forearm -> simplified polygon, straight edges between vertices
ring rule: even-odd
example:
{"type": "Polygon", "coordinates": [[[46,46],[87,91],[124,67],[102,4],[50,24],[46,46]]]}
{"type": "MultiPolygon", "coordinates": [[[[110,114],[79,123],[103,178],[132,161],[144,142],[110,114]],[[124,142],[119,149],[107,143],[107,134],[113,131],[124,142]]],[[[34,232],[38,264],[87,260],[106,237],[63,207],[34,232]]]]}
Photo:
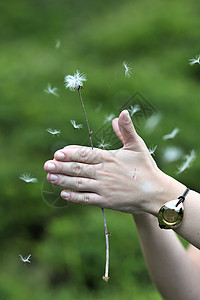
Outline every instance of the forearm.
{"type": "Polygon", "coordinates": [[[194,300],[198,299],[200,294],[200,273],[191,260],[175,233],[171,230],[164,230],[159,228],[157,218],[149,214],[143,213],[142,214],[134,215],[134,219],[138,230],[140,242],[146,263],[153,281],[164,298],[168,300],[178,299],[187,300],[189,299],[194,300]]]}
{"type": "MultiPolygon", "coordinates": [[[[200,194],[192,190],[190,190],[185,199],[184,204],[183,202],[184,208],[184,214],[182,222],[179,226],[175,231],[186,240],[191,244],[200,249],[200,216],[199,218],[200,212],[200,194]]],[[[155,201],[150,201],[149,206],[145,211],[157,217],[159,210],[163,204],[171,200],[176,200],[176,198],[178,203],[178,197],[182,195],[186,188],[186,186],[171,177],[167,175],[160,171],[160,175],[158,177],[158,191],[160,192],[155,193],[155,201]]],[[[165,231],[167,229],[162,229],[161,233],[165,231]]]]}

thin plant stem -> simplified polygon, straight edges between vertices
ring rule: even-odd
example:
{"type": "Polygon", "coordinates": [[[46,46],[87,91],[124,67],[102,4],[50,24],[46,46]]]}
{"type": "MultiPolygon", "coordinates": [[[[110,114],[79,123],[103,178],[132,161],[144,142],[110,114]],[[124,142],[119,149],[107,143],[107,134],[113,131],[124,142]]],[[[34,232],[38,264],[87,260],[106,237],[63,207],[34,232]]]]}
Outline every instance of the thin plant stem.
{"type": "MultiPolygon", "coordinates": [[[[105,231],[106,245],[106,258],[105,275],[103,276],[103,280],[107,282],[109,279],[108,275],[109,267],[109,240],[108,235],[109,237],[109,232],[107,230],[107,226],[104,211],[103,207],[102,209],[102,213],[104,224],[105,231]]],[[[80,92],[80,87],[79,85],[78,90],[79,95],[81,102],[82,108],[84,113],[85,119],[87,125],[88,133],[89,133],[90,143],[93,151],[93,145],[91,133],[92,135],[92,133],[90,129],[89,123],[87,117],[86,112],[82,98],[81,91],[80,92]]]]}
{"type": "Polygon", "coordinates": [[[80,89],[80,85],[78,88],[78,91],[81,102],[82,107],[84,114],[87,126],[90,140],[90,143],[93,150],[93,144],[91,135],[92,133],[90,129],[89,123],[87,117],[86,112],[82,98],[81,92],[80,89]]]}
{"type": "Polygon", "coordinates": [[[103,280],[107,282],[109,279],[108,273],[109,271],[109,238],[108,238],[110,234],[107,229],[107,226],[105,217],[104,213],[104,209],[102,207],[102,212],[104,223],[105,232],[106,246],[106,259],[105,274],[103,277],[103,280]]]}

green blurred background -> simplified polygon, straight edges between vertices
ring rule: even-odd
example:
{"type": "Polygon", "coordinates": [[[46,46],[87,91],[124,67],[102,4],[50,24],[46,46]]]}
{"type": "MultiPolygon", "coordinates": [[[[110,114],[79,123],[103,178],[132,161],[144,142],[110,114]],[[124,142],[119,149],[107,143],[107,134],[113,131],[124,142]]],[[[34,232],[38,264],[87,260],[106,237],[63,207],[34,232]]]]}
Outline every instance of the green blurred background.
{"type": "MultiPolygon", "coordinates": [[[[4,300],[47,299],[138,299],[161,299],[149,276],[142,256],[134,223],[131,216],[117,212],[106,211],[107,224],[110,232],[110,279],[107,284],[101,280],[104,272],[105,254],[104,230],[100,208],[71,205],[66,206],[65,200],[58,200],[55,205],[51,205],[52,200],[42,192],[52,188],[46,184],[43,163],[48,159],[52,158],[54,151],[68,144],[84,144],[87,139],[87,132],[77,92],[66,91],[63,82],[65,74],[73,74],[77,69],[86,74],[88,79],[82,92],[91,128],[95,134],[104,125],[105,117],[111,114],[118,115],[120,109],[128,99],[136,100],[133,95],[138,92],[161,117],[159,124],[152,130],[145,129],[146,119],[142,115],[138,127],[139,133],[145,140],[149,147],[157,145],[155,159],[162,170],[173,176],[195,190],[199,190],[198,166],[199,160],[199,91],[200,65],[189,66],[188,60],[199,54],[200,2],[196,0],[187,1],[109,0],[93,1],[57,0],[11,0],[0,2],[0,98],[0,162],[1,166],[0,179],[1,184],[0,227],[1,240],[0,299],[4,300]],[[197,158],[191,168],[180,174],[176,174],[177,168],[184,160],[184,155],[189,154],[193,148],[196,152],[197,158]],[[162,158],[167,147],[180,147],[182,155],[177,161],[167,162],[162,158]],[[25,183],[18,178],[25,171],[38,178],[38,183],[25,183]],[[172,131],[176,127],[181,129],[175,140],[163,141],[162,136],[172,131]],[[32,263],[25,265],[19,260],[18,254],[27,255],[32,253],[32,263]],[[124,77],[124,68],[122,64],[125,59],[132,68],[131,78],[124,77]],[[48,83],[58,88],[59,97],[45,93],[48,83]],[[84,125],[83,129],[75,132],[70,122],[71,118],[84,125]],[[54,128],[61,130],[61,135],[52,137],[45,129],[54,128]]],[[[48,196],[58,197],[56,192],[48,196]]]]}

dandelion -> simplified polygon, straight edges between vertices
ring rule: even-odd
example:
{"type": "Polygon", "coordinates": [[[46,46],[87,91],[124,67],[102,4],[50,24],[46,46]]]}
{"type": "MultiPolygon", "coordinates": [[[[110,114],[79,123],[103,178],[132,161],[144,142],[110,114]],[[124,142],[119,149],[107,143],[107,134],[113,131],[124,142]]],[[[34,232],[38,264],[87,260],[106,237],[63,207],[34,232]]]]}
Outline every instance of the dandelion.
{"type": "Polygon", "coordinates": [[[58,135],[62,132],[60,130],[48,128],[49,129],[45,130],[54,136],[54,135],[58,135]]]}
{"type": "MultiPolygon", "coordinates": [[[[92,134],[92,130],[91,132],[90,128],[83,101],[81,93],[81,89],[83,86],[83,81],[85,81],[87,80],[85,74],[83,73],[81,73],[77,70],[72,77],[72,75],[67,75],[64,77],[65,87],[68,88],[73,91],[73,90],[77,89],[80,99],[87,126],[89,137],[92,150],[93,149],[92,134]]],[[[109,277],[108,278],[109,259],[109,245],[108,234],[105,216],[104,214],[104,210],[102,207],[102,214],[104,223],[106,242],[106,258],[105,275],[103,276],[103,280],[108,281],[109,277]]]]}
{"type": "Polygon", "coordinates": [[[104,123],[106,123],[111,122],[114,118],[115,117],[114,114],[109,114],[111,115],[105,116],[105,120],[104,123]]]}
{"type": "Polygon", "coordinates": [[[60,48],[61,44],[61,40],[57,39],[59,40],[56,40],[56,43],[55,48],[58,49],[60,48]]]}
{"type": "Polygon", "coordinates": [[[190,59],[189,60],[189,64],[192,65],[196,64],[200,64],[200,55],[197,56],[197,57],[190,59]]]}
{"type": "Polygon", "coordinates": [[[75,130],[76,129],[80,129],[84,126],[81,124],[76,124],[76,121],[74,120],[70,120],[71,123],[75,130]]]}
{"type": "Polygon", "coordinates": [[[37,178],[32,177],[30,174],[26,173],[25,173],[23,174],[19,177],[22,181],[23,181],[27,183],[36,183],[38,181],[37,178]]]}
{"type": "Polygon", "coordinates": [[[31,263],[31,261],[29,260],[31,256],[31,254],[26,257],[23,257],[23,256],[19,254],[19,256],[22,262],[23,261],[25,263],[31,263]]]}
{"type": "Polygon", "coordinates": [[[163,140],[172,139],[178,134],[179,130],[178,128],[174,128],[172,132],[163,136],[163,140]]]}
{"type": "Polygon", "coordinates": [[[56,91],[57,91],[57,88],[55,88],[57,87],[51,88],[51,86],[48,82],[48,85],[46,89],[44,89],[44,92],[48,94],[51,94],[55,96],[59,96],[56,91]]]}
{"type": "Polygon", "coordinates": [[[190,154],[185,156],[185,162],[179,167],[178,168],[177,174],[180,174],[181,173],[190,167],[193,161],[195,160],[196,156],[195,152],[193,149],[190,154]]]}
{"type": "Polygon", "coordinates": [[[154,154],[157,148],[157,145],[148,149],[150,154],[152,155],[156,155],[154,154]]]}
{"type": "Polygon", "coordinates": [[[131,117],[137,112],[141,110],[140,106],[136,104],[137,105],[132,106],[131,104],[130,109],[128,109],[131,117]]]}
{"type": "Polygon", "coordinates": [[[128,64],[128,63],[124,61],[123,64],[123,65],[125,69],[125,77],[128,77],[128,79],[131,75],[131,68],[128,64]]]}
{"type": "Polygon", "coordinates": [[[109,143],[105,143],[104,139],[101,139],[100,143],[97,145],[99,149],[100,148],[105,149],[110,147],[111,145],[109,143]]]}
{"type": "Polygon", "coordinates": [[[77,70],[72,77],[72,75],[67,75],[64,77],[65,87],[71,89],[69,90],[73,90],[78,89],[78,90],[83,87],[83,81],[86,81],[87,80],[85,74],[83,73],[81,73],[77,70]]]}

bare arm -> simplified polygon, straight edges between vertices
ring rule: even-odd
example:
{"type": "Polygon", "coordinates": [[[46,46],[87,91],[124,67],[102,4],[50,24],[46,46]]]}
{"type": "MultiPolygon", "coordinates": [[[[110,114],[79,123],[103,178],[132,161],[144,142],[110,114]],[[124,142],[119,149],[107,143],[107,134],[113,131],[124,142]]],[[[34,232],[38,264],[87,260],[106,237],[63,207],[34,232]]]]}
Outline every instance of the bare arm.
{"type": "MultiPolygon", "coordinates": [[[[118,118],[113,121],[113,126],[114,130],[125,146],[118,150],[108,151],[77,146],[73,147],[67,147],[56,152],[53,160],[46,162],[44,168],[48,173],[47,178],[51,183],[62,186],[66,189],[60,194],[66,200],[72,202],[103,207],[130,213],[137,211],[142,211],[157,216],[160,207],[166,202],[178,198],[185,190],[185,185],[165,174],[159,169],[150,154],[143,140],[137,134],[127,111],[123,111],[118,118]],[[70,189],[76,190],[73,193],[70,189]]],[[[177,233],[189,242],[200,249],[200,224],[199,220],[200,204],[200,194],[190,190],[184,203],[185,209],[185,213],[183,223],[177,228],[177,233]]]]}
{"type": "Polygon", "coordinates": [[[134,215],[134,219],[136,224],[143,253],[151,277],[164,299],[171,300],[176,299],[189,300],[187,299],[194,300],[199,299],[200,291],[200,264],[198,260],[200,261],[200,251],[191,245],[187,250],[182,245],[176,234],[171,230],[164,230],[159,228],[157,218],[149,214],[142,213],[134,215]]]}

